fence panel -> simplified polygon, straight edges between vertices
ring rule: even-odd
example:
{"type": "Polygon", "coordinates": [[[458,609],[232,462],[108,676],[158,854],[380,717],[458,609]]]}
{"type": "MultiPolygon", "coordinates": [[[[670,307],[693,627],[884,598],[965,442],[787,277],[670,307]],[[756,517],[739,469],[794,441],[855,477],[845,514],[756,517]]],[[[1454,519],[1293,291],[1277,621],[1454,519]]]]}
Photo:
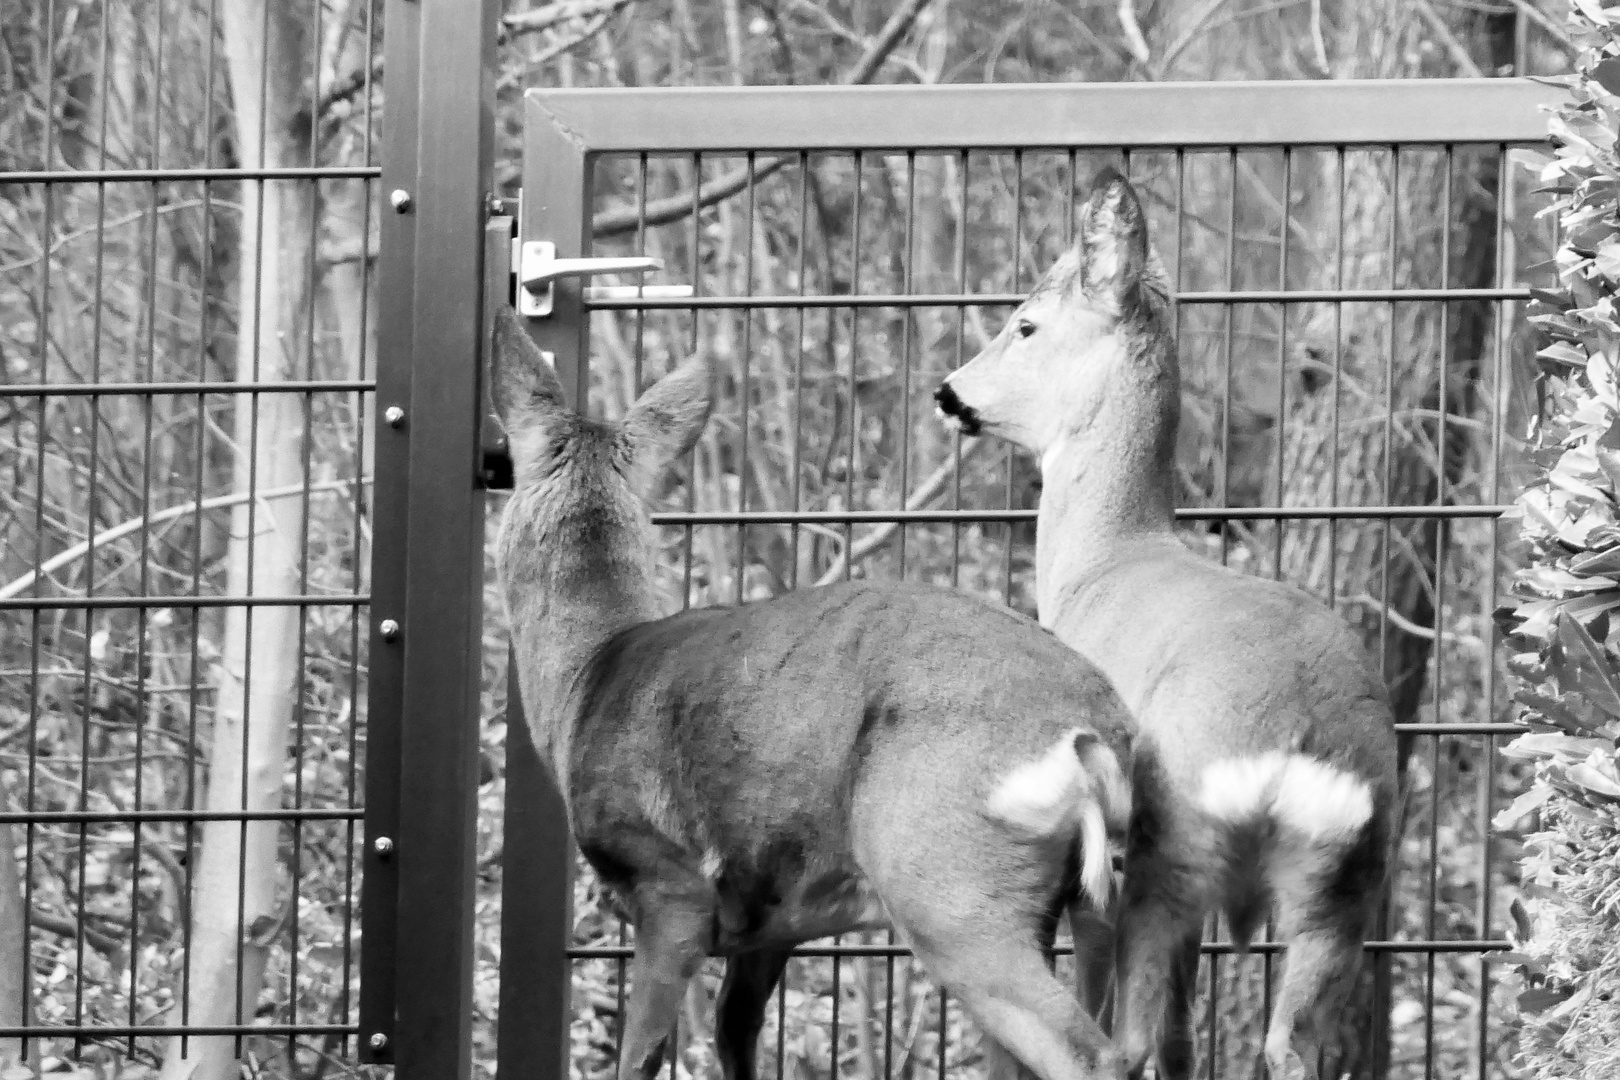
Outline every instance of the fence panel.
{"type": "MultiPolygon", "coordinates": [[[[1508,434],[1529,415],[1520,311],[1528,268],[1550,255],[1550,237],[1532,221],[1531,176],[1509,166],[1513,146],[1541,142],[1551,89],[1520,80],[1422,82],[529,91],[520,240],[556,242],[558,255],[655,255],[666,267],[645,286],[558,283],[555,313],[530,324],[578,399],[597,415],[617,416],[645,384],[698,348],[710,351],[727,377],[715,420],[658,511],[669,605],[732,603],[848,576],[901,577],[959,585],[1032,610],[1035,469],[997,445],[958,438],[933,421],[931,395],[941,376],[970,357],[1072,236],[1074,205],[1101,164],[1121,165],[1141,189],[1176,289],[1185,392],[1180,452],[1184,539],[1213,558],[1305,586],[1342,612],[1381,659],[1397,708],[1412,796],[1388,924],[1372,943],[1371,1008],[1352,1010],[1341,1069],[1357,1074],[1504,1076],[1507,1001],[1493,990],[1486,958],[1500,949],[1512,865],[1489,835],[1490,811],[1520,783],[1493,753],[1510,723],[1491,623],[1500,573],[1496,520],[1511,484],[1508,434]]],[[[959,1075],[978,1061],[975,1036],[887,935],[850,935],[801,950],[786,976],[763,1043],[774,1050],[768,1075],[959,1075]]],[[[631,931],[597,908],[586,868],[565,967],[524,919],[505,923],[503,979],[572,987],[570,1049],[586,1076],[612,1068],[631,931]]],[[[1271,994],[1272,944],[1237,958],[1214,926],[1204,949],[1202,1067],[1211,1077],[1253,1067],[1271,994]]],[[[554,829],[521,834],[508,816],[507,872],[563,874],[573,854],[554,829]]],[[[694,1072],[713,1064],[706,1023],[718,979],[707,970],[673,1051],[694,1072]]],[[[500,1043],[553,1054],[562,1032],[503,1012],[500,1043]]]]}

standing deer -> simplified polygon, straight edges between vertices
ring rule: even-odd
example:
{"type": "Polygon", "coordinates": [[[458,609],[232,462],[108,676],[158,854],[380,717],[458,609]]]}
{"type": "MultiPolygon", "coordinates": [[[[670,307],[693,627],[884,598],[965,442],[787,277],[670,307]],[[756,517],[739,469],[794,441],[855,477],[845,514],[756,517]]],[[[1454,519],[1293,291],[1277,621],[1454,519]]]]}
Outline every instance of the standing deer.
{"type": "Polygon", "coordinates": [[[1043,481],[1035,550],[1040,623],[1102,668],[1131,708],[1140,727],[1133,778],[1135,799],[1118,920],[1118,988],[1113,1034],[1134,1077],[1153,1055],[1161,1080],[1183,1080],[1193,1069],[1192,1006],[1202,919],[1223,908],[1240,949],[1273,911],[1287,948],[1286,966],[1264,1043],[1272,1078],[1317,1077],[1320,1039],[1351,989],[1398,831],[1395,733],[1384,686],[1350,628],[1303,590],[1238,573],[1191,553],[1173,534],[1173,462],[1180,403],[1178,362],[1167,320],[1169,283],[1150,245],[1143,211],[1129,182],[1109,168],[1098,179],[1079,220],[1076,238],[990,344],[935,391],[940,413],[965,433],[997,435],[1037,456],[1043,481]]]}
{"type": "Polygon", "coordinates": [[[535,744],[564,791],[572,832],[615,908],[636,926],[619,1078],[655,1078],[686,985],[711,951],[728,958],[717,1010],[717,1050],[726,1077],[750,1080],[766,1004],[796,943],[841,932],[891,924],[987,1034],[998,1074],[1027,1070],[1043,1080],[1122,1078],[1124,1070],[1104,1032],[1050,972],[1045,955],[1060,912],[1083,896],[1105,905],[1114,881],[1109,836],[1122,846],[1131,801],[1123,766],[1134,724],[1105,677],[1030,619],[952,590],[904,584],[843,583],[737,607],[693,610],[661,619],[654,581],[654,536],[644,501],[667,464],[692,448],[710,412],[712,374],[703,358],[688,362],[647,391],[618,423],[595,422],[568,409],[555,376],[514,315],[503,309],[495,330],[515,479],[496,549],[521,689],[535,744]]]}

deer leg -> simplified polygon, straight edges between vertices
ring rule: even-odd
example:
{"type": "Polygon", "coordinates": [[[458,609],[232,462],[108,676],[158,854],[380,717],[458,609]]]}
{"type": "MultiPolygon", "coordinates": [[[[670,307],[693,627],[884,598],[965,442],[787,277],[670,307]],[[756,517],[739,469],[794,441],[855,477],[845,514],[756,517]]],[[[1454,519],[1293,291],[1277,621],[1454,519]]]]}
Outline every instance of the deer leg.
{"type": "Polygon", "coordinates": [[[1196,996],[1196,981],[1200,955],[1201,933],[1195,932],[1182,941],[1172,960],[1169,1000],[1164,1021],[1164,1029],[1158,1041],[1156,1052],[1158,1080],[1190,1080],[1196,1064],[1195,1027],[1193,1020],[1193,1009],[1196,996]]]}
{"type": "Polygon", "coordinates": [[[1171,1061],[1158,1061],[1161,1072],[1175,1065],[1177,1056],[1190,1058],[1190,1050],[1180,1051],[1166,1041],[1180,1032],[1182,1041],[1189,1041],[1191,978],[1182,979],[1189,946],[1200,938],[1203,890],[1195,873],[1149,854],[1127,872],[1126,893],[1117,930],[1119,991],[1117,996],[1114,1034],[1133,1077],[1141,1076],[1149,1056],[1156,1051],[1170,1050],[1171,1061]],[[1177,988],[1184,981],[1187,989],[1177,988]]]}
{"type": "Polygon", "coordinates": [[[637,904],[643,914],[636,927],[636,942],[629,968],[631,989],[626,1009],[623,1044],[617,1080],[653,1080],[661,1070],[665,1046],[677,1018],[686,988],[707,954],[712,932],[712,905],[689,898],[659,897],[657,906],[637,904]]]}
{"type": "Polygon", "coordinates": [[[1040,1080],[1114,1080],[1123,1076],[1122,1067],[1105,1033],[1081,1007],[1074,995],[1048,970],[1042,950],[1034,939],[991,938],[989,929],[976,941],[966,941],[959,937],[937,947],[920,937],[913,939],[917,954],[931,973],[957,997],[993,1045],[990,1074],[996,1078],[1032,1075],[1040,1080]]]}
{"type": "Polygon", "coordinates": [[[1333,1014],[1348,998],[1362,953],[1361,941],[1336,929],[1314,929],[1299,934],[1290,939],[1281,986],[1267,1031],[1265,1053],[1270,1080],[1317,1080],[1324,1018],[1333,1014]]]}
{"type": "Polygon", "coordinates": [[[1274,884],[1280,937],[1288,943],[1281,983],[1267,1031],[1264,1054],[1271,1080],[1318,1080],[1323,1037],[1335,1028],[1334,1019],[1354,990],[1363,952],[1363,943],[1374,919],[1387,869],[1387,850],[1381,829],[1369,829],[1348,848],[1315,844],[1298,845],[1278,859],[1274,884]]]}
{"type": "Polygon", "coordinates": [[[772,951],[741,954],[729,957],[716,1005],[716,1051],[724,1080],[753,1080],[756,1075],[756,1048],[769,1000],[785,969],[789,953],[772,951]]]}
{"type": "Polygon", "coordinates": [[[1068,908],[1068,918],[1073,938],[1077,994],[1083,1008],[1096,1019],[1105,1031],[1113,1030],[1113,1002],[1115,955],[1114,913],[1099,911],[1082,901],[1077,901],[1068,908]]]}

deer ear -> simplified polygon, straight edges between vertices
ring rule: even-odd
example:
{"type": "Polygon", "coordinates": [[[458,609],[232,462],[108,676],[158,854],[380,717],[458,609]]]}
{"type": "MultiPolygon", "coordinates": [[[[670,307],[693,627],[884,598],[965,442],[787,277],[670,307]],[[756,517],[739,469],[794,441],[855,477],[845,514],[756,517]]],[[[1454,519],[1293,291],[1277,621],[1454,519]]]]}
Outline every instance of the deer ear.
{"type": "Polygon", "coordinates": [[[1109,165],[1095,179],[1092,192],[1081,212],[1077,225],[1075,246],[1080,262],[1081,278],[1085,290],[1094,296],[1113,298],[1124,310],[1133,304],[1151,257],[1146,218],[1135,190],[1125,177],[1109,165]]]}
{"type": "Polygon", "coordinates": [[[632,466],[643,479],[648,480],[692,448],[706,424],[712,407],[714,371],[706,356],[699,354],[671,372],[642,394],[622,420],[621,431],[628,443],[632,466]]]}
{"type": "Polygon", "coordinates": [[[503,305],[497,310],[494,329],[494,347],[497,370],[497,384],[504,399],[509,428],[543,424],[568,410],[563,389],[554,371],[532,339],[515,311],[503,305]]]}

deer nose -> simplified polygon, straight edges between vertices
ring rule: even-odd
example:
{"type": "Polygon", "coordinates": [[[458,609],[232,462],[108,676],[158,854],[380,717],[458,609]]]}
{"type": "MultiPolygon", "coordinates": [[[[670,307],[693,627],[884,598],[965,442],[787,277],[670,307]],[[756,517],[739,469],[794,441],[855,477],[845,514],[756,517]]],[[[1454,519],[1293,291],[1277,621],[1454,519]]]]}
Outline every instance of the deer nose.
{"type": "Polygon", "coordinates": [[[942,382],[935,392],[934,396],[937,408],[942,416],[957,419],[964,434],[973,435],[978,433],[980,425],[979,420],[974,410],[962,401],[952,386],[947,382],[942,382]]]}

